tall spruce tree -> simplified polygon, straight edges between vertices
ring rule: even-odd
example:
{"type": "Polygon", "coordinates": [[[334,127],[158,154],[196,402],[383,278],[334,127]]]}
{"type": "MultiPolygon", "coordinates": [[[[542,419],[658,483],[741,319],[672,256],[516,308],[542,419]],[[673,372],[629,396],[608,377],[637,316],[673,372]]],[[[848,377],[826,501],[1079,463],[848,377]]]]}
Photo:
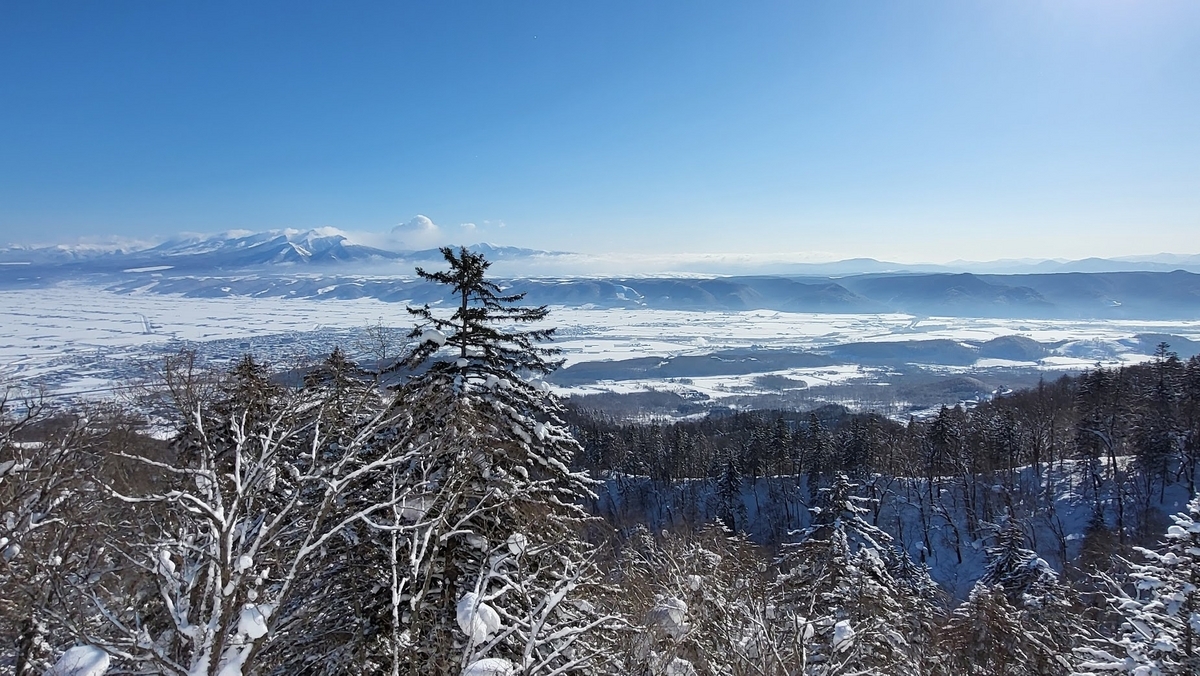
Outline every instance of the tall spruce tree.
{"type": "Polygon", "coordinates": [[[397,476],[403,491],[418,496],[396,522],[394,593],[402,647],[395,673],[451,675],[471,672],[472,665],[509,668],[520,674],[594,673],[609,656],[604,628],[611,623],[581,596],[598,577],[580,533],[589,520],[581,503],[593,497],[589,478],[568,468],[579,447],[561,421],[559,404],[544,383],[529,382],[528,376],[549,373],[556,365],[547,359],[557,351],[539,346],[552,336],[553,328],[513,328],[545,319],[546,307],[516,307],[523,294],[504,295],[499,285],[484,278],[489,264],[479,253],[442,248],[448,271],[431,273],[418,268],[421,278],[447,286],[457,300],[452,317],[440,316],[428,306],[409,309],[421,322],[409,335],[419,341],[406,361],[416,374],[399,388],[394,406],[409,418],[390,442],[421,451],[397,476]]]}
{"type": "Polygon", "coordinates": [[[420,321],[408,337],[422,339],[406,361],[413,368],[425,363],[445,346],[458,353],[459,358],[467,363],[435,360],[432,368],[443,370],[451,366],[465,372],[494,374],[500,376],[551,373],[559,364],[546,359],[558,353],[558,349],[539,346],[553,337],[554,329],[513,330],[512,325],[540,322],[550,314],[546,306],[528,307],[514,305],[526,294],[504,294],[502,287],[484,277],[490,264],[483,255],[461,248],[456,253],[451,247],[442,247],[441,252],[451,270],[429,272],[420,267],[415,268],[418,276],[428,281],[448,286],[456,301],[456,310],[450,318],[436,316],[428,304],[418,308],[409,307],[408,312],[420,321]]]}

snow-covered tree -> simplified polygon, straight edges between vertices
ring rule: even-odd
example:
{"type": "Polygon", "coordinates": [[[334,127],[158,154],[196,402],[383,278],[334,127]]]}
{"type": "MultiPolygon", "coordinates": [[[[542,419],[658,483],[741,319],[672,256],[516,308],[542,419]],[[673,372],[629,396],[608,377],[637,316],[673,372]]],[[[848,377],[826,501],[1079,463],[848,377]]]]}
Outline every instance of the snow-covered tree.
{"type": "MultiPolygon", "coordinates": [[[[782,673],[833,675],[856,674],[922,673],[929,620],[935,610],[929,599],[912,590],[929,586],[908,580],[902,585],[888,571],[891,537],[862,517],[869,512],[865,499],[854,495],[854,486],[845,475],[838,475],[824,492],[823,504],[814,508],[813,525],[793,544],[785,545],[779,564],[781,571],[774,585],[780,637],[774,651],[782,657],[782,673]]],[[[915,577],[920,571],[914,568],[906,572],[915,577]]]]}
{"type": "Polygon", "coordinates": [[[452,317],[439,316],[429,306],[409,309],[421,322],[409,335],[418,341],[405,363],[417,374],[399,388],[392,408],[405,418],[390,442],[400,448],[421,449],[395,471],[399,490],[409,497],[394,515],[394,526],[392,598],[398,633],[397,670],[413,674],[475,673],[481,664],[509,664],[516,674],[592,673],[609,659],[606,630],[615,620],[597,611],[584,592],[597,584],[599,576],[580,533],[589,521],[582,502],[593,497],[589,478],[568,468],[579,448],[560,418],[560,406],[545,385],[526,378],[550,372],[556,364],[546,360],[556,352],[538,345],[551,338],[553,328],[522,330],[513,326],[544,320],[547,308],[515,307],[522,295],[504,295],[498,285],[484,278],[489,264],[480,253],[442,248],[449,271],[430,273],[418,268],[421,278],[449,286],[457,301],[452,317]]]}
{"type": "Polygon", "coordinates": [[[1071,615],[1073,592],[1047,563],[1025,547],[1025,536],[1017,523],[1011,520],[998,534],[996,545],[988,549],[989,561],[984,574],[974,587],[968,599],[957,607],[940,633],[939,673],[952,674],[1043,675],[1069,673],[1071,651],[1084,632],[1076,616],[1071,615]]]}
{"type": "Polygon", "coordinates": [[[721,521],[731,530],[745,529],[747,525],[747,514],[743,496],[743,477],[738,465],[737,460],[731,453],[727,452],[718,457],[719,463],[715,494],[717,513],[721,521]]]}
{"type": "Polygon", "coordinates": [[[63,592],[63,585],[90,569],[101,553],[104,539],[120,525],[107,508],[97,482],[103,480],[127,486],[138,482],[141,478],[110,471],[103,459],[115,448],[155,446],[137,433],[137,423],[113,407],[94,405],[67,413],[51,406],[38,396],[9,389],[0,391],[0,674],[40,674],[74,643],[74,635],[60,618],[83,621],[94,615],[86,598],[63,592]]]}
{"type": "Polygon", "coordinates": [[[126,532],[106,542],[109,564],[68,580],[68,592],[90,600],[101,620],[71,625],[82,641],[102,648],[125,667],[162,674],[228,676],[264,672],[269,664],[262,656],[273,641],[290,644],[314,614],[297,612],[296,594],[328,555],[330,543],[350,525],[391,509],[387,501],[352,510],[343,509],[344,497],[371,483],[404,457],[399,449],[381,453],[366,443],[384,422],[379,419],[342,443],[330,443],[321,410],[325,402],[313,391],[292,391],[259,398],[250,391],[214,415],[197,407],[182,426],[173,462],[125,451],[117,454],[130,467],[159,478],[148,490],[129,491],[114,482],[104,482],[105,491],[130,509],[125,518],[126,532]]]}
{"type": "Polygon", "coordinates": [[[689,535],[664,534],[656,539],[643,527],[637,528],[622,551],[621,599],[626,614],[638,625],[627,649],[626,668],[633,673],[660,676],[676,673],[737,676],[777,673],[775,660],[770,655],[772,621],[776,613],[767,594],[767,568],[760,550],[742,534],[735,534],[718,524],[689,535]]]}
{"type": "Polygon", "coordinates": [[[10,667],[15,675],[40,672],[41,661],[52,656],[53,648],[47,637],[47,608],[52,602],[52,579],[60,572],[64,553],[83,548],[74,546],[88,536],[73,517],[87,484],[86,477],[94,461],[78,422],[65,422],[60,433],[32,436],[25,433],[50,423],[51,412],[40,397],[11,388],[0,389],[0,642],[0,674],[10,667]]]}
{"type": "MultiPolygon", "coordinates": [[[[282,609],[289,621],[277,627],[277,638],[264,647],[263,658],[276,673],[341,674],[351,669],[364,673],[384,673],[390,663],[392,627],[386,591],[392,570],[388,562],[388,540],[399,535],[375,526],[377,521],[389,524],[403,497],[392,490],[392,471],[379,470],[339,497],[334,510],[341,515],[360,514],[364,517],[348,523],[323,544],[317,566],[299,580],[290,604],[282,609]]],[[[319,415],[323,437],[319,453],[335,458],[350,449],[365,457],[383,457],[401,452],[379,441],[381,431],[385,436],[391,424],[379,414],[386,407],[373,374],[360,368],[337,348],[305,374],[303,387],[323,405],[303,415],[311,418],[319,415]]]]}
{"type": "Polygon", "coordinates": [[[1156,550],[1137,548],[1146,561],[1141,563],[1125,562],[1129,569],[1127,576],[1117,579],[1107,578],[1112,594],[1110,602],[1123,621],[1116,637],[1086,646],[1079,651],[1086,657],[1079,666],[1079,674],[1130,673],[1140,676],[1170,676],[1200,673],[1200,497],[1195,497],[1188,503],[1186,511],[1174,515],[1164,543],[1156,550]]]}

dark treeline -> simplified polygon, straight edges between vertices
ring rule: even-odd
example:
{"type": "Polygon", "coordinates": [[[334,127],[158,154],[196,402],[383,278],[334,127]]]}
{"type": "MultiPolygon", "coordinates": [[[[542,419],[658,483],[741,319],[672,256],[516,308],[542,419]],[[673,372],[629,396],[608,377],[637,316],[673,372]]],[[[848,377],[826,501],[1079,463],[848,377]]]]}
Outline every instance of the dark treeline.
{"type": "Polygon", "coordinates": [[[765,477],[794,477],[815,490],[842,473],[861,478],[876,474],[934,481],[950,477],[965,478],[976,485],[1015,487],[1019,468],[1028,468],[1037,476],[1068,461],[1078,461],[1087,473],[1089,496],[1100,511],[1111,498],[1115,530],[1123,534],[1142,525],[1129,518],[1135,511],[1127,503],[1135,494],[1145,500],[1174,482],[1184,482],[1192,492],[1200,453],[1200,356],[1183,362],[1164,343],[1150,362],[1113,370],[1099,369],[1002,395],[972,407],[943,407],[934,417],[902,423],[871,413],[854,413],[834,404],[808,412],[780,411],[746,411],[672,422],[628,422],[576,406],[569,408],[571,428],[583,447],[579,466],[599,474],[641,475],[666,485],[689,479],[756,481],[765,477]],[[1134,458],[1135,464],[1128,467],[1121,458],[1134,458]]]}

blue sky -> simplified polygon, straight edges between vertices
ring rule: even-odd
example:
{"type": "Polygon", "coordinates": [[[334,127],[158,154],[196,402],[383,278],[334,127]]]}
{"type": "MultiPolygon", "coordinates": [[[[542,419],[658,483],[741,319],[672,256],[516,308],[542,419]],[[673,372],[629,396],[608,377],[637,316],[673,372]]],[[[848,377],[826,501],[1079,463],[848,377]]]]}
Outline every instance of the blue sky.
{"type": "Polygon", "coordinates": [[[150,239],[182,232],[332,226],[355,232],[385,232],[422,214],[438,226],[438,237],[587,252],[791,252],[813,258],[864,256],[906,261],[1200,252],[1200,3],[1121,0],[841,2],[414,2],[410,3],[126,2],[0,2],[0,241],[40,242],[110,235],[150,239]]]}

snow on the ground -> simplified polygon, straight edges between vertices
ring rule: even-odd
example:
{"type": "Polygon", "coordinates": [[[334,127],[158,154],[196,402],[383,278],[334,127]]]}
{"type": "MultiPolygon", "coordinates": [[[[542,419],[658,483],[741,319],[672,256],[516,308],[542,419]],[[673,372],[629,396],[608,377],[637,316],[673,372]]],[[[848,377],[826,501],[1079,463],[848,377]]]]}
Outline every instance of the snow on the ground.
{"type": "MultiPolygon", "coordinates": [[[[187,342],[258,339],[264,336],[307,335],[318,329],[356,330],[381,323],[405,331],[412,325],[402,302],[386,302],[371,298],[326,300],[267,297],[196,298],[140,292],[119,294],[82,283],[66,283],[43,288],[0,290],[0,380],[30,382],[53,371],[70,376],[71,382],[55,384],[59,392],[85,393],[103,388],[107,374],[81,372],[80,365],[103,359],[119,359],[187,342]]],[[[695,354],[740,347],[811,349],[852,342],[943,339],[981,341],[1014,334],[1044,342],[1071,341],[1080,349],[1031,363],[984,360],[977,367],[1034,366],[1047,369],[1084,369],[1100,363],[1110,367],[1146,359],[1116,342],[1139,333],[1165,333],[1200,339],[1200,321],[1066,320],[1025,320],[912,316],[900,314],[817,314],[761,310],[734,312],[564,308],[553,307],[548,323],[558,328],[555,344],[568,365],[584,361],[695,354]]],[[[714,397],[750,384],[746,378],[697,379],[696,388],[714,397]]],[[[817,370],[799,370],[780,373],[815,385],[831,378],[817,370]]],[[[630,382],[604,389],[644,389],[646,383],[630,382]]]]}
{"type": "Polygon", "coordinates": [[[110,658],[108,654],[99,648],[85,645],[73,647],[67,650],[51,668],[45,672],[43,676],[102,676],[109,670],[110,658]]]}
{"type": "Polygon", "coordinates": [[[884,373],[886,369],[845,364],[830,366],[797,368],[736,375],[708,376],[671,379],[636,379],[615,381],[609,380],[576,386],[552,387],[559,396],[584,395],[602,392],[632,393],[651,390],[689,392],[699,392],[713,399],[774,391],[774,389],[758,385],[756,380],[765,375],[786,377],[797,382],[796,387],[811,387],[840,384],[884,373]]]}

